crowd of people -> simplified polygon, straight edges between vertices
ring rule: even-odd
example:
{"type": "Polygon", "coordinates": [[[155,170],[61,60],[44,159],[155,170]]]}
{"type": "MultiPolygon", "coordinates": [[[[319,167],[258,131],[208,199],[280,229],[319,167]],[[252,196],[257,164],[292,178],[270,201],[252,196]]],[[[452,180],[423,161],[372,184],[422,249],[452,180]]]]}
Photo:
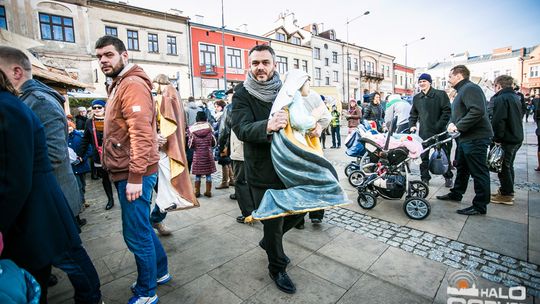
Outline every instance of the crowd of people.
{"type": "MultiPolygon", "coordinates": [[[[133,296],[127,303],[158,303],[157,286],[171,281],[166,253],[154,230],[163,236],[173,233],[163,222],[168,211],[198,207],[201,195],[211,199],[213,189],[235,188],[229,198],[237,200],[240,214],[235,220],[241,224],[258,208],[266,191],[286,188],[272,160],[271,147],[274,136],[289,124],[288,111],[279,110],[270,115],[274,101],[283,85],[276,68],[275,53],[269,45],[257,45],[249,51],[249,69],[246,81],[227,92],[227,100],[217,100],[212,104],[196,102],[191,96],[183,106],[176,90],[164,74],[151,80],[141,67],[129,62],[129,55],[123,42],[115,37],[105,36],[96,41],[95,52],[102,72],[111,79],[107,100],[97,99],[91,102],[91,108],[79,107],[75,119],[63,111],[63,96],[32,77],[32,66],[23,51],[7,46],[0,47],[0,149],[0,237],[1,269],[25,269],[12,279],[26,282],[31,291],[23,293],[25,303],[47,303],[47,289],[56,282],[51,270],[52,265],[66,272],[75,292],[75,303],[102,303],[99,278],[78,234],[86,221],[80,215],[88,205],[85,197],[86,177],[89,173],[100,179],[107,198],[104,208],[109,210],[115,207],[113,184],[121,210],[122,232],[127,246],[134,255],[137,268],[137,280],[130,286],[133,296]],[[214,186],[211,177],[217,170],[215,161],[221,166],[222,180],[214,186]],[[151,208],[153,192],[157,193],[155,206],[151,208]]],[[[306,136],[321,141],[324,149],[326,132],[330,134],[333,150],[341,147],[341,124],[345,121],[350,134],[364,121],[372,121],[379,132],[385,132],[397,116],[397,132],[414,132],[424,139],[445,131],[458,132],[453,165],[443,174],[449,194],[437,196],[438,200],[461,201],[472,175],[475,195],[471,206],[456,211],[465,215],[485,215],[489,202],[512,205],[514,201],[514,159],[524,139],[523,124],[532,113],[539,126],[537,133],[540,141],[540,96],[521,96],[514,91],[514,79],[504,74],[493,81],[495,94],[488,103],[481,88],[469,80],[470,73],[466,66],[458,65],[451,69],[448,80],[455,93],[451,99],[445,91],[434,89],[430,75],[422,74],[418,80],[419,92],[410,103],[395,93],[383,99],[379,92],[366,92],[362,101],[350,100],[346,110],[340,111],[336,104],[326,103],[325,120],[319,120],[306,136]],[[500,145],[504,152],[501,171],[497,174],[502,186],[492,195],[486,151],[492,145],[500,145]]],[[[283,235],[292,228],[304,228],[304,213],[263,219],[263,236],[258,245],[267,253],[269,275],[281,291],[294,294],[296,287],[286,270],[290,261],[283,249],[283,235]]],[[[428,167],[429,155],[424,154],[420,166],[421,178],[428,186],[431,178],[428,167]]],[[[0,277],[0,293],[9,291],[22,298],[20,291],[8,287],[15,282],[0,277]]],[[[325,212],[319,210],[308,215],[314,224],[320,224],[325,212]]],[[[450,142],[442,148],[451,160],[452,146],[450,142]]],[[[537,165],[540,172],[540,146],[537,165]]]]}

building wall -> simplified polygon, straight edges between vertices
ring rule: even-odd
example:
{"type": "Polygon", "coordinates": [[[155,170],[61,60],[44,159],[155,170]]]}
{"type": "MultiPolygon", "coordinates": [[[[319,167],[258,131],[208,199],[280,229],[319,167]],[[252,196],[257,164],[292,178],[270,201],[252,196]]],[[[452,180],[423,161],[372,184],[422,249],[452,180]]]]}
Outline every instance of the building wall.
{"type": "MultiPolygon", "coordinates": [[[[223,58],[224,54],[221,28],[192,24],[190,28],[191,34],[191,47],[193,67],[194,96],[199,97],[205,97],[214,90],[219,89],[224,89],[224,65],[223,58]],[[212,45],[216,47],[216,64],[213,68],[217,75],[205,75],[201,73],[202,63],[200,49],[201,44],[212,45]]],[[[242,64],[240,68],[233,68],[228,65],[226,69],[227,75],[227,84],[228,88],[240,82],[245,80],[246,74],[248,67],[248,53],[251,48],[258,44],[267,44],[269,39],[241,33],[237,32],[225,31],[225,49],[236,49],[241,51],[241,62],[242,64]]]]}
{"type": "Polygon", "coordinates": [[[416,82],[414,78],[415,76],[414,69],[397,64],[394,64],[394,93],[398,94],[409,95],[413,94],[415,92],[416,82]],[[407,76],[407,81],[406,79],[407,76]]]}
{"type": "MultiPolygon", "coordinates": [[[[317,36],[313,36],[310,43],[313,54],[312,56],[313,64],[312,74],[313,76],[312,84],[315,86],[327,86],[338,87],[341,91],[344,83],[343,74],[343,60],[342,47],[341,43],[337,42],[317,36]],[[320,48],[320,60],[314,57],[314,48],[320,48]],[[333,52],[337,52],[337,63],[334,63],[332,59],[333,52]],[[338,81],[334,81],[333,76],[334,72],[337,72],[339,76],[338,81]],[[321,69],[320,77],[317,77],[316,69],[321,69]],[[325,64],[325,58],[329,58],[329,63],[327,67],[325,64]],[[329,84],[326,83],[326,77],[329,77],[329,84]]],[[[344,97],[346,99],[346,93],[344,97]]]]}
{"type": "MultiPolygon", "coordinates": [[[[528,59],[523,60],[523,82],[522,87],[525,92],[529,92],[531,94],[540,94],[540,47],[536,47],[531,53],[528,59]]],[[[521,62],[520,60],[520,71],[521,69],[521,62]]]]}
{"type": "MultiPolygon", "coordinates": [[[[187,20],[171,15],[169,18],[126,8],[114,3],[105,3],[101,1],[88,1],[88,11],[90,34],[90,39],[87,49],[89,53],[95,54],[94,44],[97,39],[105,34],[105,26],[116,28],[118,36],[128,48],[127,30],[138,31],[139,50],[128,50],[130,62],[140,65],[152,80],[158,74],[165,74],[176,84],[183,98],[191,94],[191,84],[189,64],[189,42],[187,20]],[[148,34],[158,34],[158,53],[149,52],[148,34]],[[177,54],[167,54],[167,36],[176,37],[177,54]]],[[[105,92],[105,77],[96,62],[92,67],[93,83],[99,93],[105,92]]]]}
{"type": "MultiPolygon", "coordinates": [[[[311,48],[304,46],[297,45],[290,43],[273,40],[269,43],[276,53],[276,57],[278,56],[287,58],[287,67],[286,71],[294,69],[295,59],[298,60],[298,69],[303,69],[303,62],[307,62],[307,72],[313,80],[312,70],[313,62],[312,57],[312,53],[311,48]]],[[[283,72],[280,76],[284,76],[283,72]]]]}
{"type": "Polygon", "coordinates": [[[72,77],[86,83],[92,83],[90,74],[92,57],[87,52],[87,46],[89,39],[88,35],[87,10],[83,7],[78,5],[56,1],[24,0],[0,0],[0,4],[5,6],[8,31],[30,38],[42,45],[31,49],[44,64],[60,69],[64,69],[68,71],[72,77]],[[73,23],[74,42],[47,40],[42,39],[42,35],[40,27],[39,13],[70,18],[73,23]],[[26,16],[20,19],[19,16],[26,16]]]}

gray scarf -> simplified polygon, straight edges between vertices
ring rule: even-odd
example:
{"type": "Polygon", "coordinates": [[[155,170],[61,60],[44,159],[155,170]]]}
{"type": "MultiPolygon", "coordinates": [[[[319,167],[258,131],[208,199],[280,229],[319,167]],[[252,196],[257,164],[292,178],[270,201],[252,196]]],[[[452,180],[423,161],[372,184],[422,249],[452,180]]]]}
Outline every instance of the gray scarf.
{"type": "Polygon", "coordinates": [[[267,81],[263,82],[257,81],[253,76],[251,72],[248,72],[248,77],[244,82],[244,86],[249,93],[251,95],[264,102],[273,103],[277,96],[279,91],[282,87],[282,83],[277,72],[274,72],[273,77],[267,81]]]}

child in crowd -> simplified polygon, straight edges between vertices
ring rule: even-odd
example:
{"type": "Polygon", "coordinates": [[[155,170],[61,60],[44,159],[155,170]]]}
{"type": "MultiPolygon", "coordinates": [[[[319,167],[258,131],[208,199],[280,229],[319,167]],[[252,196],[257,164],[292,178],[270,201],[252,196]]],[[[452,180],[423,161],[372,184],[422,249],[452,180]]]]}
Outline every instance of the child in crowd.
{"type": "MultiPolygon", "coordinates": [[[[35,304],[39,303],[41,292],[40,286],[34,278],[26,270],[19,268],[13,261],[6,259],[0,259],[0,303],[28,304],[35,304]]],[[[3,250],[3,239],[1,231],[0,234],[0,257],[3,250]]]]}
{"type": "Polygon", "coordinates": [[[213,128],[208,122],[207,114],[203,111],[199,111],[196,116],[196,123],[189,128],[189,147],[194,150],[192,169],[192,174],[196,175],[195,182],[195,193],[196,197],[200,197],[201,178],[202,174],[206,176],[206,189],[204,196],[211,197],[212,179],[211,174],[216,172],[216,168],[213,156],[212,149],[216,144],[216,140],[213,134],[213,128]]]}

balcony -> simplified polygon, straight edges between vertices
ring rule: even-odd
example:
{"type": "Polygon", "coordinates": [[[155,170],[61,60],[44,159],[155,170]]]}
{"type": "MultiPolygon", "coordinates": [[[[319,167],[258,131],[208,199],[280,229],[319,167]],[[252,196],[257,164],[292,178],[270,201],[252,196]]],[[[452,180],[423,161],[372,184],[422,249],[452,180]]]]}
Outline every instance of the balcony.
{"type": "Polygon", "coordinates": [[[207,64],[203,64],[205,65],[200,65],[200,72],[202,75],[209,76],[214,76],[218,75],[217,70],[215,65],[207,64]]]}
{"type": "Polygon", "coordinates": [[[371,71],[365,71],[365,70],[360,72],[360,76],[369,79],[373,80],[380,81],[384,80],[384,75],[385,74],[371,71]]]}

